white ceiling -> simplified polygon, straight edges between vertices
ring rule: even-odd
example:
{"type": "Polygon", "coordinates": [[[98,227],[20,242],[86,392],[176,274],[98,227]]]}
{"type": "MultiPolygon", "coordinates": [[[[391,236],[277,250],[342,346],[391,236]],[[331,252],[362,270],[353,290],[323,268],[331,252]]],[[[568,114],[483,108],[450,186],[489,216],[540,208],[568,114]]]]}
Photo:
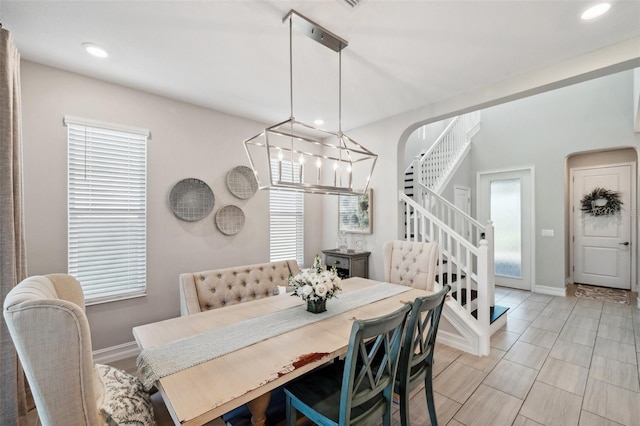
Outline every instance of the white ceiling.
{"type": "MultiPolygon", "coordinates": [[[[365,0],[353,10],[341,0],[272,1],[230,0],[188,1],[0,1],[0,21],[12,33],[23,58],[25,59],[272,124],[289,118],[289,31],[281,18],[292,8],[350,42],[342,54],[343,98],[343,128],[350,129],[412,109],[464,94],[640,35],[640,0],[617,0],[607,15],[587,23],[578,17],[592,1],[485,1],[365,0]],[[112,55],[104,61],[89,56],[81,46],[81,42],[95,42],[109,49],[112,55]]],[[[315,117],[325,118],[327,128],[336,130],[338,110],[338,54],[294,32],[293,45],[294,69],[294,114],[297,120],[310,123],[315,117]]]]}

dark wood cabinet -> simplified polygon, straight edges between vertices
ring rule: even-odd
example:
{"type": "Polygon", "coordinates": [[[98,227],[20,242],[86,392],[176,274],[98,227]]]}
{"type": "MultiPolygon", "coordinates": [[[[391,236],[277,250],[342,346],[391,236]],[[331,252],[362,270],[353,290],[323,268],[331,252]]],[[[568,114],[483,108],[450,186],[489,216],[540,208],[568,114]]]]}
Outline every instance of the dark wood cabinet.
{"type": "Polygon", "coordinates": [[[369,278],[369,268],[368,261],[370,253],[369,251],[359,252],[352,251],[342,252],[337,249],[322,250],[324,257],[324,261],[328,268],[336,266],[338,274],[342,279],[353,277],[369,278]]]}

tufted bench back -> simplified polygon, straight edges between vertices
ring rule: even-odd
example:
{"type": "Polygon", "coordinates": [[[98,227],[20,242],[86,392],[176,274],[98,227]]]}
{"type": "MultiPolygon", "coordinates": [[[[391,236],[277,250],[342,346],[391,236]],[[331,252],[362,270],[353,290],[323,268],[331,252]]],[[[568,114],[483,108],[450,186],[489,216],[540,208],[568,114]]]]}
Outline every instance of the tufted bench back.
{"type": "Polygon", "coordinates": [[[278,294],[278,286],[288,286],[288,278],[290,274],[296,275],[300,272],[295,260],[273,262],[235,267],[192,273],[185,273],[180,275],[181,316],[218,308],[278,294]]]}
{"type": "Polygon", "coordinates": [[[430,291],[434,290],[437,265],[437,260],[439,253],[439,246],[435,243],[430,243],[412,242],[396,240],[387,242],[383,245],[384,259],[385,281],[430,291]]]}

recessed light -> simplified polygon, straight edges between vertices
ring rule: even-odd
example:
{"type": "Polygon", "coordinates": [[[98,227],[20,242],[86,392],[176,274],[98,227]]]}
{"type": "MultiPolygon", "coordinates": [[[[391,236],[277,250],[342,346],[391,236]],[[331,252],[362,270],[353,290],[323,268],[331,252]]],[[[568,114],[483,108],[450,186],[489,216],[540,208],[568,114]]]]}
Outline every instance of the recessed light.
{"type": "Polygon", "coordinates": [[[324,120],[319,118],[317,119],[315,119],[314,122],[315,125],[320,126],[324,124],[324,120]]]}
{"type": "Polygon", "coordinates": [[[87,42],[83,42],[82,45],[88,53],[96,57],[101,58],[107,58],[109,55],[109,51],[106,49],[94,43],[87,42]]]}
{"type": "Polygon", "coordinates": [[[589,20],[594,19],[604,14],[610,9],[611,5],[610,3],[599,3],[589,8],[582,13],[581,18],[584,20],[589,20]]]}

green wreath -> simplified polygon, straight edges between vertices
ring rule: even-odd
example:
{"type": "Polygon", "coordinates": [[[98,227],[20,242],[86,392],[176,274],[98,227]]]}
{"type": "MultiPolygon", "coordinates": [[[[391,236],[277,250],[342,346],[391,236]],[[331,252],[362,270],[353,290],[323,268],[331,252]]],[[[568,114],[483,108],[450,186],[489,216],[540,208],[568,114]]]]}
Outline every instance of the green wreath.
{"type": "Polygon", "coordinates": [[[595,216],[612,216],[617,214],[621,211],[621,207],[623,203],[620,198],[620,193],[602,188],[595,188],[591,193],[585,194],[581,201],[581,212],[595,216]]]}

